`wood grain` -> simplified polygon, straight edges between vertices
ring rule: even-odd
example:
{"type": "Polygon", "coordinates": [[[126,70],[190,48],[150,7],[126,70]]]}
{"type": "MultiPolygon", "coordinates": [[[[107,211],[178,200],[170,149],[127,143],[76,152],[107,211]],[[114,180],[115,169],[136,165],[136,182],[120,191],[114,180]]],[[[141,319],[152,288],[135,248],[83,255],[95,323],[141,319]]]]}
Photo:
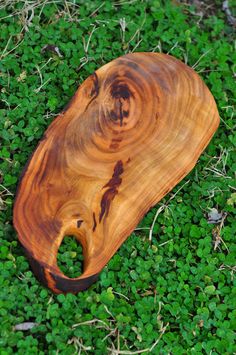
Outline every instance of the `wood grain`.
{"type": "Polygon", "coordinates": [[[149,53],[132,53],[119,58],[103,66],[83,82],[64,111],[52,122],[24,170],[18,189],[14,207],[14,225],[28,256],[33,270],[41,282],[55,292],[76,292],[86,289],[97,279],[99,273],[147,212],[153,206],[190,172],[196,163],[199,156],[207,145],[219,124],[219,117],[215,101],[204,83],[193,70],[175,58],[168,55],[149,53]],[[84,268],[81,276],[73,279],[66,277],[57,266],[57,255],[59,247],[65,235],[74,235],[82,245],[84,257],[84,268]]]}

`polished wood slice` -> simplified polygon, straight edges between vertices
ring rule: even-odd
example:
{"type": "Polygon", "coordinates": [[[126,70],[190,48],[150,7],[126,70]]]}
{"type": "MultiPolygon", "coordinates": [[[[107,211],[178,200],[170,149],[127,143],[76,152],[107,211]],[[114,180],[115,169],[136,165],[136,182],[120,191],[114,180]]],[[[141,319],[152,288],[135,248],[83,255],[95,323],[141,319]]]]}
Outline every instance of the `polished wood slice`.
{"type": "Polygon", "coordinates": [[[119,58],[103,66],[83,82],[64,111],[52,122],[27,165],[20,182],[14,206],[14,224],[21,242],[25,249],[35,274],[41,282],[55,292],[77,292],[88,288],[97,278],[99,273],[147,212],[153,206],[190,172],[196,163],[199,156],[207,145],[219,124],[219,116],[215,102],[207,87],[195,72],[180,61],[168,55],[151,53],[132,53],[119,58]],[[81,277],[71,279],[65,276],[57,265],[57,252],[65,235],[74,235],[82,245],[84,257],[84,268],[81,277]]]}

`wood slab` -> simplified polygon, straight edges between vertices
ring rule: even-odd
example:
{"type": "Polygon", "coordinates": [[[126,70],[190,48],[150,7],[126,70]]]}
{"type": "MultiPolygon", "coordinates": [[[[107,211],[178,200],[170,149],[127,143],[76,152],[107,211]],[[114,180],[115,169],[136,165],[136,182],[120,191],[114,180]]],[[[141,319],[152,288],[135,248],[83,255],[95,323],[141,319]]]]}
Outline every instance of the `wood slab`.
{"type": "Polygon", "coordinates": [[[116,59],[100,68],[81,85],[64,111],[51,123],[24,170],[19,186],[14,206],[14,225],[20,240],[25,249],[33,270],[38,279],[55,293],[78,292],[87,288],[96,280],[100,272],[147,212],[152,207],[189,173],[196,163],[198,158],[211,139],[219,124],[219,116],[213,96],[198,75],[190,68],[170,55],[151,53],[132,53],[116,59]],[[84,261],[84,268],[81,277],[71,279],[64,275],[57,265],[57,252],[65,235],[74,235],[83,247],[84,261]]]}

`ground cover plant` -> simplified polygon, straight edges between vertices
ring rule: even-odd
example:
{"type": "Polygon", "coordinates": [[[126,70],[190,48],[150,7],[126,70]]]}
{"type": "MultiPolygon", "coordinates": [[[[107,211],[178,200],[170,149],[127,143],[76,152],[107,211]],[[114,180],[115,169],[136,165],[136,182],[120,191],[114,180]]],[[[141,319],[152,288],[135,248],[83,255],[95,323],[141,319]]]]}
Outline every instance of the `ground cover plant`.
{"type": "MultiPolygon", "coordinates": [[[[221,1],[192,2],[168,1],[33,1],[13,1],[8,0],[0,2],[0,99],[0,325],[0,354],[144,354],[232,354],[236,352],[234,341],[236,322],[235,254],[236,248],[234,241],[236,229],[235,215],[236,193],[235,171],[236,165],[236,147],[235,125],[233,118],[235,107],[234,84],[235,75],[234,28],[222,6],[221,1]],[[31,271],[12,225],[12,208],[18,179],[26,162],[46,128],[68,102],[81,82],[97,68],[115,58],[130,51],[151,51],[168,53],[175,56],[194,68],[204,80],[215,97],[221,118],[220,127],[195,168],[183,181],[146,215],[140,224],[111,260],[100,276],[100,280],[88,290],[79,294],[55,295],[40,285],[31,271]]],[[[62,244],[58,258],[58,264],[69,277],[77,277],[81,269],[81,247],[69,236],[62,244]]]]}

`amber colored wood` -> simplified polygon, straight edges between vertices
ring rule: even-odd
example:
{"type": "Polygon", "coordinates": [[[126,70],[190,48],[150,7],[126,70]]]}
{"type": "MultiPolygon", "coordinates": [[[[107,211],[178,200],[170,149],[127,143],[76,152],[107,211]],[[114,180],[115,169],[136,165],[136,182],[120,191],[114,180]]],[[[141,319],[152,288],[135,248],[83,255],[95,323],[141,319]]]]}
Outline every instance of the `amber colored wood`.
{"type": "Polygon", "coordinates": [[[149,53],[132,53],[119,58],[103,66],[83,82],[64,111],[52,122],[27,165],[20,182],[14,208],[14,225],[28,256],[33,270],[40,281],[56,293],[64,292],[76,292],[86,289],[97,279],[99,273],[149,209],[153,206],[190,172],[202,152],[209,142],[219,123],[219,117],[215,101],[204,83],[193,70],[175,58],[168,55],[149,53]],[[65,235],[74,235],[82,245],[84,256],[84,270],[80,277],[72,279],[65,276],[57,266],[57,252],[65,235]]]}

